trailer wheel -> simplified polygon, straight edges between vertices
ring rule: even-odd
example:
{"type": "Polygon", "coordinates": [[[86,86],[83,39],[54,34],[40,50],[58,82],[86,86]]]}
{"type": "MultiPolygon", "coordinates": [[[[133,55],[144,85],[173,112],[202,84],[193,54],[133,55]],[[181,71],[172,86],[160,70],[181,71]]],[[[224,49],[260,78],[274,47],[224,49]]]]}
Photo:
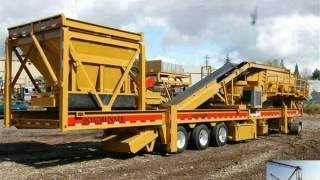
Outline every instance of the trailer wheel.
{"type": "Polygon", "coordinates": [[[183,126],[179,126],[178,128],[177,135],[177,153],[181,153],[187,148],[188,142],[188,135],[187,131],[183,126]]]}
{"type": "Polygon", "coordinates": [[[224,146],[227,142],[228,133],[227,126],[226,127],[225,123],[220,123],[218,124],[212,128],[211,138],[212,140],[212,144],[215,146],[224,146]]]}
{"type": "Polygon", "coordinates": [[[196,126],[193,130],[191,135],[193,143],[196,149],[200,150],[204,150],[205,149],[209,146],[210,140],[210,134],[209,130],[207,126],[203,124],[196,126]]]}
{"type": "Polygon", "coordinates": [[[289,133],[292,134],[298,135],[301,134],[302,126],[302,122],[292,122],[294,123],[290,123],[289,126],[289,133]]]}

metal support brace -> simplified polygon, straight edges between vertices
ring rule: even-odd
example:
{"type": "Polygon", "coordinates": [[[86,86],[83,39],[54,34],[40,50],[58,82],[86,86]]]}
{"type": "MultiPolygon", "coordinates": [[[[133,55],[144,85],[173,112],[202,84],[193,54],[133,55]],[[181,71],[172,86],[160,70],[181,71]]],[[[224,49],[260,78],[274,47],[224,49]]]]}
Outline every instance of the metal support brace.
{"type": "Polygon", "coordinates": [[[103,92],[104,88],[103,84],[104,82],[104,67],[105,66],[101,65],[99,67],[99,91],[102,92],[103,92]]]}
{"type": "Polygon", "coordinates": [[[21,56],[18,52],[16,48],[13,49],[17,57],[21,64],[21,65],[14,78],[14,79],[11,84],[11,87],[15,87],[14,86],[19,78],[22,71],[24,69],[26,73],[30,79],[36,90],[40,93],[41,91],[38,85],[32,75],[28,68],[27,69],[26,64],[31,53],[33,49],[33,46],[31,46],[23,60],[21,56]]]}
{"type": "Polygon", "coordinates": [[[48,60],[42,48],[41,47],[39,42],[34,34],[32,32],[31,36],[35,45],[36,45],[36,47],[40,55],[42,60],[49,72],[51,78],[54,84],[57,84],[58,82],[58,80],[48,60]]]}
{"type": "Polygon", "coordinates": [[[95,89],[95,87],[90,80],[90,79],[87,73],[82,64],[81,59],[78,58],[76,54],[76,52],[72,44],[70,43],[69,45],[70,53],[73,59],[79,63],[78,66],[80,70],[81,70],[85,77],[88,83],[91,88],[90,92],[89,93],[93,94],[95,97],[99,106],[99,107],[103,109],[104,107],[103,103],[100,97],[97,93],[95,89]]]}
{"type": "MultiPolygon", "coordinates": [[[[136,57],[136,53],[135,53],[129,62],[126,68],[117,85],[108,104],[109,105],[107,105],[105,110],[110,111],[114,102],[120,91],[120,89],[122,86],[126,78],[127,78],[132,66],[134,62],[136,57]]],[[[136,52],[139,53],[139,52],[140,51],[136,52]]]]}
{"type": "Polygon", "coordinates": [[[169,99],[170,101],[172,99],[169,91],[167,85],[164,81],[162,81],[163,85],[164,86],[169,99]]]}
{"type": "Polygon", "coordinates": [[[229,104],[227,95],[226,84],[223,80],[222,84],[224,95],[226,105],[230,105],[229,104]]]}
{"type": "Polygon", "coordinates": [[[226,102],[225,98],[218,92],[216,95],[224,102],[226,102]]]}

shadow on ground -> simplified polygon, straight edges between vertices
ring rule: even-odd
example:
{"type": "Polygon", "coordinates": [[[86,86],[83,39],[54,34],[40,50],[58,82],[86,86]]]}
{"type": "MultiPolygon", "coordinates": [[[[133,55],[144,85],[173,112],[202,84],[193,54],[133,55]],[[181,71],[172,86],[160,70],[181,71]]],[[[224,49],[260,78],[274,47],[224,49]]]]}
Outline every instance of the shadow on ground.
{"type": "Polygon", "coordinates": [[[18,163],[23,164],[37,168],[42,168],[73,163],[76,162],[106,158],[119,159],[126,159],[134,157],[136,155],[120,153],[106,152],[102,150],[100,142],[77,142],[51,145],[49,144],[33,141],[29,141],[25,142],[7,143],[0,144],[0,162],[9,161],[18,163]]]}

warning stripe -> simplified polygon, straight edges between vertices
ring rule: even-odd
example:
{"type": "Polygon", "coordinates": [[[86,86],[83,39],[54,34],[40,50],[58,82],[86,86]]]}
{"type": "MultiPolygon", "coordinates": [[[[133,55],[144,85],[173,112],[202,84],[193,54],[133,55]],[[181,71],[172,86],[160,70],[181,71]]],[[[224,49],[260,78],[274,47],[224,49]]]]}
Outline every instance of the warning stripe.
{"type": "Polygon", "coordinates": [[[261,117],[265,117],[267,118],[270,117],[268,118],[273,117],[281,117],[282,113],[281,110],[276,110],[278,111],[260,111],[261,117]]]}
{"type": "Polygon", "coordinates": [[[98,125],[117,124],[121,124],[146,123],[150,123],[158,121],[162,121],[162,114],[160,113],[158,114],[130,114],[112,115],[100,116],[102,115],[96,116],[83,116],[81,117],[69,116],[68,121],[68,126],[75,126],[79,125],[83,126],[90,125],[98,125]]]}
{"type": "MultiPolygon", "coordinates": [[[[108,115],[92,115],[77,117],[74,115],[70,115],[68,119],[68,126],[86,126],[107,125],[112,124],[110,125],[128,124],[126,125],[133,124],[141,124],[141,125],[150,123],[159,122],[163,122],[163,113],[146,113],[142,114],[124,114],[114,115],[116,114],[108,115]]],[[[189,112],[183,111],[185,112],[178,112],[177,117],[178,121],[192,121],[205,120],[209,121],[216,120],[244,120],[249,119],[249,111],[224,111],[216,112],[218,111],[206,112],[189,112]]],[[[278,118],[282,116],[282,110],[271,110],[269,111],[256,111],[259,115],[255,117],[266,118],[278,118]]],[[[302,111],[295,109],[288,110],[288,117],[300,116],[302,111]]]]}
{"type": "Polygon", "coordinates": [[[248,112],[246,111],[239,111],[241,112],[235,111],[229,111],[227,112],[202,112],[196,113],[184,112],[178,113],[178,119],[182,121],[195,120],[206,120],[223,119],[247,119],[248,117],[248,112]]]}

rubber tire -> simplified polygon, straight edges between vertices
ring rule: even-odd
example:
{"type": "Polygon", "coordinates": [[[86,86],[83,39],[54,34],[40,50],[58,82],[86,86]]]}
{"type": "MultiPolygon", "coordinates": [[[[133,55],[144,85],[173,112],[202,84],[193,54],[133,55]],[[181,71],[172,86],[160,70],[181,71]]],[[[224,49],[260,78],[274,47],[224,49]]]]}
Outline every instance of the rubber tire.
{"type": "MultiPolygon", "coordinates": [[[[185,145],[181,148],[180,149],[177,145],[177,153],[181,153],[186,150],[188,146],[189,136],[187,130],[182,126],[178,126],[177,137],[178,139],[178,134],[179,130],[181,132],[185,135],[185,145]]],[[[178,143],[178,140],[177,141],[178,143]]]]}
{"type": "Polygon", "coordinates": [[[206,125],[202,124],[201,124],[197,126],[192,130],[191,138],[193,143],[194,148],[198,150],[203,150],[207,148],[209,146],[210,142],[210,133],[209,129],[206,125]],[[206,145],[201,145],[199,138],[199,133],[200,135],[201,130],[203,130],[207,131],[208,135],[208,141],[206,145]]]}
{"type": "Polygon", "coordinates": [[[290,134],[299,135],[301,134],[302,126],[302,122],[292,122],[294,123],[290,123],[289,126],[289,132],[290,134]]]}
{"type": "Polygon", "coordinates": [[[218,123],[217,125],[212,128],[211,137],[212,142],[213,146],[214,146],[218,147],[223,146],[227,143],[228,135],[228,130],[226,125],[224,124],[226,123],[218,123]],[[225,128],[226,130],[226,140],[223,142],[220,141],[219,136],[219,131],[221,128],[225,128]]]}

